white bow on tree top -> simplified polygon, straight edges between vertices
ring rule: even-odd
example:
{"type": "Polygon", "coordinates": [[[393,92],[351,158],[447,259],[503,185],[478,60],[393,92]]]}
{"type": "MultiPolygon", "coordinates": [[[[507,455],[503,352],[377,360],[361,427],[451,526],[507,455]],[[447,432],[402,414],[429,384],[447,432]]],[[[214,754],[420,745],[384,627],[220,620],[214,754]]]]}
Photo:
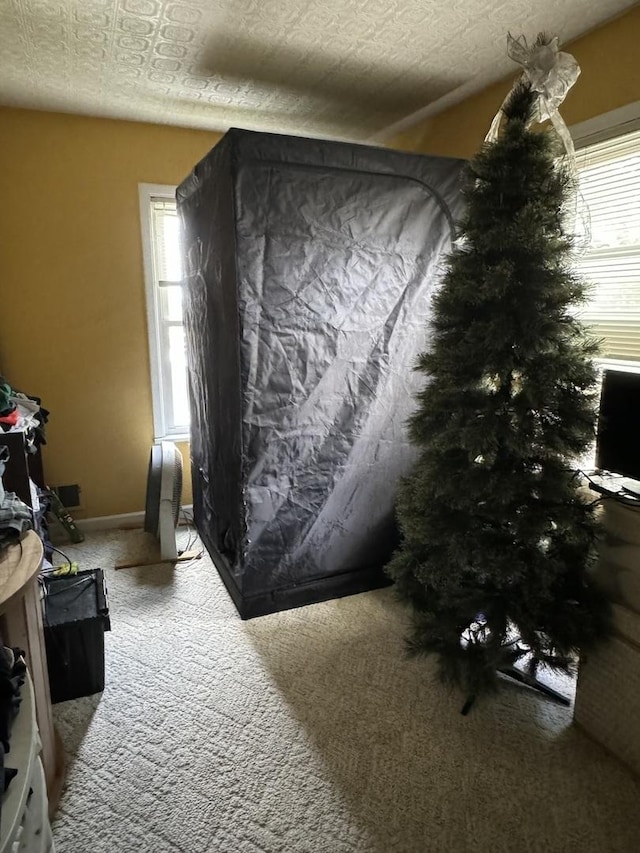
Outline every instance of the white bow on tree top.
{"type": "MultiPolygon", "coordinates": [[[[524,68],[521,80],[529,83],[534,91],[539,94],[536,119],[541,122],[549,119],[560,137],[572,163],[574,155],[574,146],[567,127],[558,110],[580,73],[580,68],[574,57],[570,54],[559,50],[559,37],[548,38],[545,34],[540,34],[532,46],[528,46],[524,35],[517,39],[508,34],[507,55],[524,68]]],[[[507,96],[493,120],[485,141],[492,142],[497,138],[502,114],[502,109],[509,96],[507,96]]]]}

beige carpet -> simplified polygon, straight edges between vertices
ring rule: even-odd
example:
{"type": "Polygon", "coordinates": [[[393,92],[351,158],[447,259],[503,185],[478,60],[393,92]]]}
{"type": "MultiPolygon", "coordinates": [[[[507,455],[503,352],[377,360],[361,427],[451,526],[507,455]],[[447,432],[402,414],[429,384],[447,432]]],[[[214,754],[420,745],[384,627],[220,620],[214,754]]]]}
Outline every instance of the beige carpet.
{"type": "Polygon", "coordinates": [[[66,549],[86,567],[102,566],[107,573],[113,630],[106,637],[106,689],[102,695],[55,705],[55,716],[68,753],[67,782],[53,827],[58,853],[448,853],[485,850],[491,853],[630,853],[640,848],[640,782],[571,725],[571,712],[521,687],[507,686],[496,699],[477,706],[467,718],[459,714],[462,698],[434,682],[431,662],[404,659],[402,648],[405,614],[389,588],[245,622],[240,621],[208,557],[190,565],[113,571],[115,561],[138,557],[147,546],[147,537],[139,531],[92,534],[83,545],[66,549]]]}

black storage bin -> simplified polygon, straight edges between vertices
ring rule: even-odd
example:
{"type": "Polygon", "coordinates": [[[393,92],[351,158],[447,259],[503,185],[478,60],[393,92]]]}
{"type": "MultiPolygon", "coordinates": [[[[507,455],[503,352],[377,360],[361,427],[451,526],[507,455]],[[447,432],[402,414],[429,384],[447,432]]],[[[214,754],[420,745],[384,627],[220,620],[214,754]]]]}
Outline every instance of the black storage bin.
{"type": "Polygon", "coordinates": [[[76,575],[62,576],[43,575],[45,593],[43,619],[52,703],[55,703],[103,691],[105,682],[104,667],[104,631],[110,630],[109,611],[103,569],[80,570],[76,575]]]}

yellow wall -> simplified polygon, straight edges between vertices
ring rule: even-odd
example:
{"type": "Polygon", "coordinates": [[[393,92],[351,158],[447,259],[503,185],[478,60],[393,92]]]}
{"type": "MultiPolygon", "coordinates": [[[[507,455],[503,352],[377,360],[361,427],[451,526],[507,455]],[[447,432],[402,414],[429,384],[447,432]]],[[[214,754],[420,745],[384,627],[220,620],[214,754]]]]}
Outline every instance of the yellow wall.
{"type": "MultiPolygon", "coordinates": [[[[43,463],[49,484],[81,484],[83,509],[73,513],[79,518],[143,510],[148,460],[153,433],[138,192],[138,182],[178,184],[220,136],[201,131],[43,112],[0,108],[0,172],[3,182],[0,210],[0,367],[11,383],[28,393],[43,397],[43,405],[51,411],[43,463]]],[[[189,458],[185,458],[185,502],[190,500],[189,458]]]]}
{"type": "MultiPolygon", "coordinates": [[[[561,47],[574,55],[581,68],[581,75],[573,88],[569,93],[561,110],[565,122],[570,125],[592,118],[640,99],[640,6],[635,6],[632,10],[584,36],[561,47]]],[[[480,147],[492,120],[516,76],[517,67],[514,62],[514,75],[506,80],[501,81],[430,119],[425,120],[389,141],[390,145],[401,149],[448,156],[471,157],[480,147]]],[[[501,49],[506,49],[506,40],[501,49]]]]}
{"type": "MultiPolygon", "coordinates": [[[[177,128],[41,112],[0,108],[0,173],[3,177],[3,202],[0,206],[0,368],[17,387],[40,396],[51,413],[44,462],[50,484],[80,483],[84,509],[73,513],[79,517],[121,513],[143,509],[149,451],[153,436],[138,197],[139,182],[177,184],[218,139],[216,134],[177,128]]],[[[570,125],[639,99],[640,95],[638,53],[640,41],[640,7],[568,45],[583,69],[561,112],[570,125]]],[[[470,156],[478,149],[512,79],[497,84],[392,140],[393,147],[454,156],[470,156]]],[[[189,463],[184,501],[190,500],[189,463]]]]}

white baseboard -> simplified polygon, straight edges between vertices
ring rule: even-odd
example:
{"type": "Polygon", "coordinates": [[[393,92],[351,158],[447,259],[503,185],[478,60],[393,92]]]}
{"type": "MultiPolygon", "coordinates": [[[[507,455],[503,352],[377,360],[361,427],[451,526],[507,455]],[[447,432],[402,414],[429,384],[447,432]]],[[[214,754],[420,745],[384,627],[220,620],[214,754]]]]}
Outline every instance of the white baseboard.
{"type": "MultiPolygon", "coordinates": [[[[80,530],[89,531],[94,531],[110,529],[133,529],[143,527],[145,514],[143,510],[136,512],[88,518],[86,519],[74,519],[76,525],[80,530]]],[[[193,505],[184,505],[182,509],[192,514],[193,510],[193,505]]]]}

